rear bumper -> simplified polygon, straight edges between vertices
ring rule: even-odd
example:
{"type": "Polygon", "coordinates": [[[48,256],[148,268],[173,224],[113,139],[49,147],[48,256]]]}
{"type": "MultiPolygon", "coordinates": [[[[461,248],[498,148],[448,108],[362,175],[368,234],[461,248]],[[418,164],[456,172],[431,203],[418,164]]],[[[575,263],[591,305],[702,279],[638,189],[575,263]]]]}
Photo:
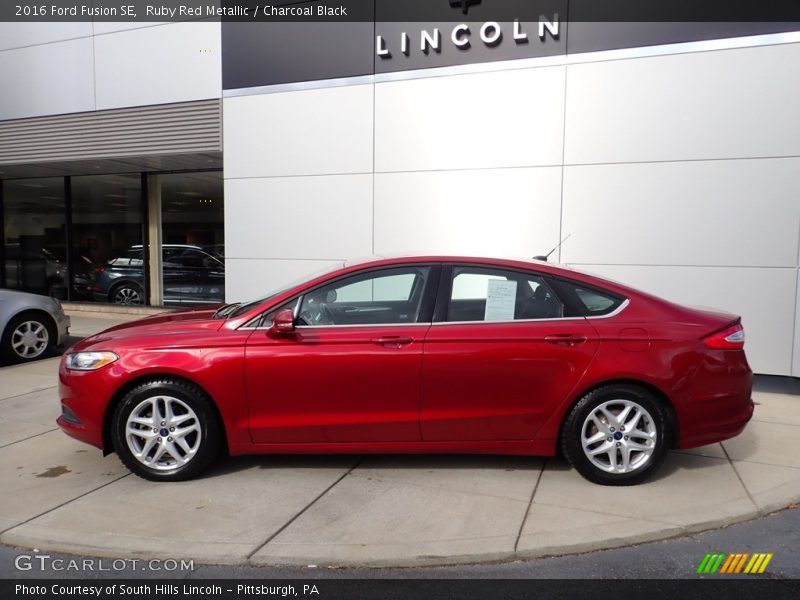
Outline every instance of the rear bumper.
{"type": "Polygon", "coordinates": [[[688,449],[720,442],[734,437],[740,434],[751,419],[754,412],[754,403],[750,398],[745,405],[738,410],[738,412],[728,418],[720,420],[712,425],[703,428],[693,429],[681,435],[678,446],[682,449],[688,449]]]}

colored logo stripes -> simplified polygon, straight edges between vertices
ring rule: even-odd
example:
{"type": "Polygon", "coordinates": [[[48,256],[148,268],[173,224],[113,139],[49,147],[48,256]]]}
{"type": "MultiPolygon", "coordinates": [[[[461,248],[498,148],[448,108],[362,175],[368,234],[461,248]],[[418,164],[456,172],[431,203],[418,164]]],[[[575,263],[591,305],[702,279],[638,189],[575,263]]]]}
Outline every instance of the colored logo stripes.
{"type": "Polygon", "coordinates": [[[767,566],[773,557],[773,553],[733,553],[729,554],[721,553],[707,553],[699,565],[696,572],[699,574],[712,574],[716,573],[725,574],[755,574],[764,573],[767,566]]]}

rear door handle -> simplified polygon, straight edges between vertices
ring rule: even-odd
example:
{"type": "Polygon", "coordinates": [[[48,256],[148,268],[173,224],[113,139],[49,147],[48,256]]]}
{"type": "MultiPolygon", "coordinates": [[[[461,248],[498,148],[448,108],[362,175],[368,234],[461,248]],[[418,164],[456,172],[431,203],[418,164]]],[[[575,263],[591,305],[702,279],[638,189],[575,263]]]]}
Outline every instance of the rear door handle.
{"type": "Polygon", "coordinates": [[[559,345],[572,346],[583,343],[587,341],[587,337],[585,336],[573,334],[556,334],[545,336],[544,340],[549,343],[559,345]]]}
{"type": "Polygon", "coordinates": [[[411,344],[415,339],[411,337],[395,336],[386,336],[382,337],[375,338],[371,341],[376,344],[381,345],[388,347],[399,348],[405,345],[411,344]]]}

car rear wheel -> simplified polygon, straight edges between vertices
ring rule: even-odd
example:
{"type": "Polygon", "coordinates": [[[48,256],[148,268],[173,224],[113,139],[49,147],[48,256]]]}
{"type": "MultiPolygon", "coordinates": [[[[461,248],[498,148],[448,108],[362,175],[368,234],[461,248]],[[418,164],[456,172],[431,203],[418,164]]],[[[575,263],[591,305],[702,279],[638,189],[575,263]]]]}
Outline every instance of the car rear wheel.
{"type": "Polygon", "coordinates": [[[56,336],[53,325],[49,321],[47,317],[33,312],[19,314],[8,323],[2,337],[2,354],[5,359],[12,362],[26,362],[50,355],[56,342],[56,336]]]}
{"type": "Polygon", "coordinates": [[[609,385],[597,389],[585,395],[573,408],[566,419],[562,433],[562,451],[572,466],[587,479],[593,482],[606,485],[632,485],[642,482],[653,474],[664,460],[668,448],[669,426],[663,405],[647,390],[631,385],[609,385]]]}
{"type": "Polygon", "coordinates": [[[134,473],[146,479],[157,481],[179,481],[191,479],[207,467],[218,454],[220,437],[219,424],[211,402],[203,391],[191,383],[173,379],[163,379],[142,384],[128,392],[116,408],[112,420],[112,440],[114,448],[124,464],[134,473]]]}
{"type": "Polygon", "coordinates": [[[123,305],[140,305],[144,304],[144,298],[143,289],[138,285],[134,283],[124,283],[114,287],[110,295],[110,298],[113,303],[123,305]]]}

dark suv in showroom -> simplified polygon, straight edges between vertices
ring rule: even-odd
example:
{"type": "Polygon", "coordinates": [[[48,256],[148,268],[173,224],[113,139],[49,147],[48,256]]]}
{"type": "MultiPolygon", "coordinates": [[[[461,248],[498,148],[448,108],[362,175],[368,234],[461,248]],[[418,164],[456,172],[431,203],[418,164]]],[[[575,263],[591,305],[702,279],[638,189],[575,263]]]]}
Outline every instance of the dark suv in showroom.
{"type": "MultiPolygon", "coordinates": [[[[223,302],[225,295],[225,283],[224,258],[216,248],[204,248],[199,246],[176,244],[163,244],[162,249],[163,289],[164,304],[203,304],[223,302]]],[[[141,245],[131,246],[124,256],[114,258],[95,270],[92,291],[96,300],[118,304],[140,305],[145,303],[144,287],[143,249],[141,245]]]]}

